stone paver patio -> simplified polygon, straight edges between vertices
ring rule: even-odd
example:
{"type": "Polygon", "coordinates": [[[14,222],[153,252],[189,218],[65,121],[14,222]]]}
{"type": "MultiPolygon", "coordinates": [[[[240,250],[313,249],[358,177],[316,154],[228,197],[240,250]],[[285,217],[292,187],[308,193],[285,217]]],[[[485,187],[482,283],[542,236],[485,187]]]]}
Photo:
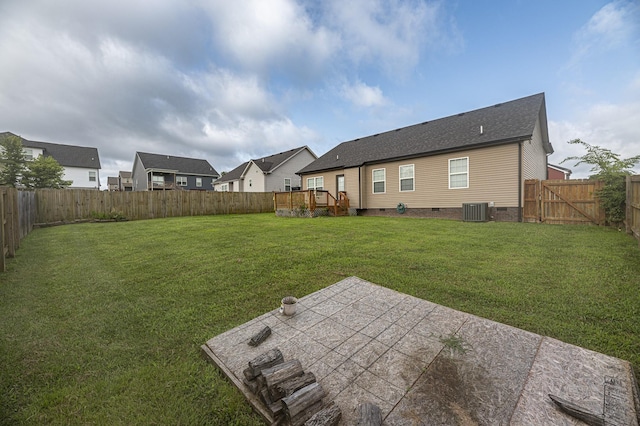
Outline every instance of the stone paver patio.
{"type": "Polygon", "coordinates": [[[238,387],[267,422],[273,421],[261,404],[242,383],[243,372],[250,360],[274,347],[280,349],[285,360],[300,359],[305,371],[312,372],[328,394],[326,400],[333,400],[342,410],[342,425],[355,424],[358,403],[373,402],[381,408],[385,425],[477,424],[486,425],[577,425],[583,423],[559,410],[547,395],[554,394],[603,416],[607,425],[638,425],[638,393],[631,365],[626,361],[451,309],[352,277],[299,299],[296,314],[290,317],[283,315],[276,309],[211,339],[202,347],[204,352],[238,387]],[[271,327],[272,335],[258,347],[250,347],[247,340],[265,326],[271,327]]]}

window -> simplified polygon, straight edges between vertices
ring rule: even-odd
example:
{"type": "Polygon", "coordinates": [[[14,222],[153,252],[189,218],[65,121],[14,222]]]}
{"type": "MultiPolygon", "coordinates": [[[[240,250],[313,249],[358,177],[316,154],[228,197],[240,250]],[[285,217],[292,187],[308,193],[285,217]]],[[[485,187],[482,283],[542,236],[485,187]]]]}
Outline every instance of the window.
{"type": "Polygon", "coordinates": [[[373,191],[374,194],[381,193],[385,193],[385,169],[384,168],[380,169],[375,169],[372,171],[373,191]]]}
{"type": "Polygon", "coordinates": [[[164,185],[164,175],[152,175],[152,186],[155,187],[163,187],[164,185]]]}
{"type": "Polygon", "coordinates": [[[224,192],[228,192],[229,190],[229,185],[227,184],[222,184],[220,188],[220,190],[224,192]]]}
{"type": "Polygon", "coordinates": [[[412,164],[410,165],[404,165],[399,167],[400,191],[414,191],[414,165],[412,164]]]}
{"type": "Polygon", "coordinates": [[[25,158],[25,160],[29,161],[33,160],[33,149],[28,148],[24,148],[23,151],[25,158]]]}
{"type": "Polygon", "coordinates": [[[468,157],[462,157],[464,158],[449,159],[449,189],[467,188],[469,187],[468,176],[468,157]]]}
{"type": "Polygon", "coordinates": [[[176,179],[176,184],[179,186],[187,186],[187,177],[185,176],[177,176],[176,179]]]}
{"type": "Polygon", "coordinates": [[[97,173],[94,171],[89,171],[89,181],[92,182],[96,182],[97,178],[97,173]]]}
{"type": "Polygon", "coordinates": [[[197,177],[196,180],[196,187],[202,187],[202,179],[201,177],[197,177]]]}
{"type": "Polygon", "coordinates": [[[307,189],[311,190],[313,189],[318,190],[322,190],[323,188],[323,178],[321,175],[320,177],[310,178],[307,179],[307,189]]]}
{"type": "Polygon", "coordinates": [[[287,192],[291,191],[291,178],[284,178],[284,191],[287,192]]]}

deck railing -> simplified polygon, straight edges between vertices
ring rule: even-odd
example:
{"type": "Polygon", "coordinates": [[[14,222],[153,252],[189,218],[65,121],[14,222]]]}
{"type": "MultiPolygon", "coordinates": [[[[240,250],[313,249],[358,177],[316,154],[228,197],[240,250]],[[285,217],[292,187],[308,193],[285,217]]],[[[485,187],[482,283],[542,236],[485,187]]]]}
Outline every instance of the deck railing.
{"type": "Polygon", "coordinates": [[[274,192],[274,208],[276,212],[284,210],[292,211],[297,211],[301,213],[308,212],[312,212],[314,216],[324,209],[334,216],[346,215],[349,211],[349,200],[345,191],[340,191],[337,199],[328,190],[304,190],[302,191],[280,192],[274,192]]]}

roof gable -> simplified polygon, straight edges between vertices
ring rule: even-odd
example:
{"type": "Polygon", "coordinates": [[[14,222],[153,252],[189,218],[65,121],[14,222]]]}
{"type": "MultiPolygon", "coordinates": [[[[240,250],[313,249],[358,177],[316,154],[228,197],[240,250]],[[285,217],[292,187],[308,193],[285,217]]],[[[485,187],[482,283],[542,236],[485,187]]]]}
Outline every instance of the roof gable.
{"type": "Polygon", "coordinates": [[[307,150],[314,158],[318,158],[306,145],[276,154],[256,159],[253,159],[246,162],[220,177],[215,183],[220,183],[238,180],[243,178],[246,171],[251,163],[255,164],[263,173],[267,174],[272,172],[276,169],[301,152],[307,150]]]}
{"type": "Polygon", "coordinates": [[[145,169],[152,169],[171,170],[180,173],[196,175],[213,176],[215,177],[220,176],[207,160],[156,154],[140,152],[136,152],[136,155],[145,169]]]}
{"type": "MultiPolygon", "coordinates": [[[[370,163],[391,161],[400,159],[432,155],[438,153],[519,141],[531,138],[538,120],[546,120],[544,93],[535,95],[499,104],[382,133],[341,143],[297,173],[304,174],[327,170],[357,167],[370,163]]],[[[543,142],[550,149],[545,121],[543,128],[543,142]]]]}
{"type": "Polygon", "coordinates": [[[12,135],[20,138],[24,148],[33,148],[42,149],[45,156],[53,157],[62,167],[75,167],[95,169],[100,169],[101,167],[97,148],[72,145],[58,144],[53,143],[27,140],[10,132],[0,133],[0,139],[8,137],[12,135]]]}

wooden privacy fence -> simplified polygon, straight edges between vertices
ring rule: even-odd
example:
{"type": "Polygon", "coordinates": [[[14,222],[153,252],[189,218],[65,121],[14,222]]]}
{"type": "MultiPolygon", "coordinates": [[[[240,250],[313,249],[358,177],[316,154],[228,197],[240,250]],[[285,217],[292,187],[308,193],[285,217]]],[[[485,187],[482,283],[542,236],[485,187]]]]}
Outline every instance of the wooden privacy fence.
{"type": "Polygon", "coordinates": [[[42,189],[36,191],[37,219],[39,223],[69,222],[95,218],[108,218],[118,216],[133,220],[187,216],[273,212],[273,193],[222,192],[204,191],[153,191],[117,192],[71,189],[42,189]]]}
{"type": "Polygon", "coordinates": [[[626,184],[626,229],[627,233],[631,234],[640,242],[640,175],[633,176],[628,176],[626,184]]]}
{"type": "Polygon", "coordinates": [[[0,253],[0,271],[6,271],[6,258],[15,256],[16,251],[19,247],[21,241],[33,228],[35,221],[35,197],[33,192],[20,191],[11,187],[0,187],[0,242],[1,246],[0,253]]]}
{"type": "Polygon", "coordinates": [[[528,222],[540,222],[554,224],[588,224],[605,225],[605,211],[595,193],[604,185],[601,181],[587,180],[544,180],[530,179],[525,181],[524,194],[523,221],[528,222]]]}

